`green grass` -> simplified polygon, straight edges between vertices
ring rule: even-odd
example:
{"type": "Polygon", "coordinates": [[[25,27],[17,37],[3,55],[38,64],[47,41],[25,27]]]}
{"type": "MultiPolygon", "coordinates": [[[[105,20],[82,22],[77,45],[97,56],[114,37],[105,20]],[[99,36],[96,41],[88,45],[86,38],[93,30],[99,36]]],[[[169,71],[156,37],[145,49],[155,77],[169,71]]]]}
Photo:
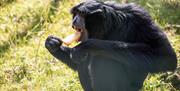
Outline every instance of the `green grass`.
{"type": "MultiPolygon", "coordinates": [[[[28,90],[37,91],[41,90],[46,91],[83,91],[81,87],[79,82],[77,73],[73,71],[65,65],[51,56],[45,48],[44,43],[45,39],[50,35],[54,35],[62,38],[71,33],[71,16],[69,12],[71,7],[79,2],[79,0],[61,0],[60,1],[56,0],[0,0],[0,91],[30,91],[28,90]]],[[[158,0],[141,0],[137,1],[133,0],[128,0],[131,2],[135,2],[146,8],[150,13],[154,20],[161,28],[165,30],[176,52],[180,61],[180,27],[179,28],[180,22],[180,10],[179,12],[180,5],[178,0],[164,0],[166,1],[158,0]]],[[[150,74],[146,80],[142,89],[142,91],[177,91],[170,79],[170,77],[174,75],[173,73],[166,73],[169,75],[159,74],[150,74]]]]}

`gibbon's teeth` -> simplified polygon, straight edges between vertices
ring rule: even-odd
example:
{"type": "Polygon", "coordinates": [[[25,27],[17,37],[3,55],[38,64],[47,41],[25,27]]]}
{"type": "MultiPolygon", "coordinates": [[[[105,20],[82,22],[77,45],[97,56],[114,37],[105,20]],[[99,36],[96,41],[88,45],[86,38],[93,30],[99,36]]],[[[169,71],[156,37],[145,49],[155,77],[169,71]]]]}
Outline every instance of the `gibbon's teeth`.
{"type": "Polygon", "coordinates": [[[74,28],[72,29],[76,29],[74,30],[78,32],[83,32],[83,29],[79,28],[75,26],[71,26],[74,28]]]}
{"type": "Polygon", "coordinates": [[[81,32],[81,29],[79,29],[76,31],[81,32]]]}
{"type": "Polygon", "coordinates": [[[80,31],[76,31],[75,33],[71,34],[62,40],[65,45],[70,45],[71,43],[80,39],[81,33],[80,31]]]}

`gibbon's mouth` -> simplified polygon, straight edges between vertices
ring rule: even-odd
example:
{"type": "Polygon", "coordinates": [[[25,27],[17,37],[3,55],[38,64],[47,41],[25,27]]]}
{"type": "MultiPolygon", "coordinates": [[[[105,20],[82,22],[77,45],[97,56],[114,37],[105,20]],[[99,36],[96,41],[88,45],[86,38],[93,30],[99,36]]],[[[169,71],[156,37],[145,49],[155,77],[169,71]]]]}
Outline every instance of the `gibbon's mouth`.
{"type": "Polygon", "coordinates": [[[81,37],[82,35],[83,29],[79,28],[75,26],[72,26],[75,31],[76,38],[75,41],[77,42],[81,41],[81,37]]]}
{"type": "Polygon", "coordinates": [[[87,39],[87,30],[83,28],[77,27],[77,26],[72,26],[75,31],[75,34],[77,34],[77,37],[80,37],[76,39],[76,42],[82,42],[82,41],[85,41],[87,39]],[[79,36],[80,35],[80,36],[79,36]]]}
{"type": "Polygon", "coordinates": [[[78,42],[82,42],[87,40],[88,38],[88,34],[86,30],[87,29],[80,28],[73,26],[73,28],[75,31],[75,33],[71,34],[62,40],[65,45],[69,45],[75,41],[78,42]]]}
{"type": "Polygon", "coordinates": [[[82,34],[82,30],[79,28],[73,27],[74,30],[75,28],[75,33],[73,33],[69,35],[63,39],[62,40],[65,45],[69,45],[73,43],[74,41],[79,42],[81,38],[82,34]]]}
{"type": "Polygon", "coordinates": [[[77,32],[83,32],[83,29],[81,28],[75,27],[77,26],[72,26],[73,29],[77,32]]]}

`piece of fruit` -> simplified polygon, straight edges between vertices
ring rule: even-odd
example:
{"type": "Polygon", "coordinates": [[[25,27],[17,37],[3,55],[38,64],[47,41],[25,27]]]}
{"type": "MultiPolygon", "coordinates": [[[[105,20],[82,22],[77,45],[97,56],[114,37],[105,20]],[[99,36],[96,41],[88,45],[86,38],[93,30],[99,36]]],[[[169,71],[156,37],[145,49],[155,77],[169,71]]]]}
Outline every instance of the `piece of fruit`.
{"type": "Polygon", "coordinates": [[[73,42],[79,40],[81,35],[81,32],[76,32],[68,36],[62,40],[65,45],[69,45],[73,42]]]}

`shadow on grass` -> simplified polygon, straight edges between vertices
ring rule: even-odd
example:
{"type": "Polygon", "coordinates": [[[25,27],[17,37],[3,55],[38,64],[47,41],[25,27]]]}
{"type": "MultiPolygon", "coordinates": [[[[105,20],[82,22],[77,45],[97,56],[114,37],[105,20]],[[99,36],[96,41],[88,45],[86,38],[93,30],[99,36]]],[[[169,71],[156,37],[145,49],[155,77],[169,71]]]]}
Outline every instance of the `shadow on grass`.
{"type": "MultiPolygon", "coordinates": [[[[40,13],[39,15],[37,14],[34,18],[34,22],[27,27],[28,28],[23,30],[25,31],[22,32],[18,32],[14,34],[11,34],[11,35],[8,40],[3,42],[1,46],[0,44],[0,57],[3,57],[4,53],[5,53],[10,49],[11,45],[15,45],[24,44],[27,42],[21,42],[25,39],[27,41],[32,38],[32,36],[36,35],[39,31],[42,31],[45,26],[46,25],[43,23],[47,22],[51,22],[50,16],[54,16],[56,12],[58,7],[59,7],[59,1],[61,0],[53,0],[55,1],[51,1],[50,3],[51,7],[50,5],[49,9],[48,13],[47,11],[48,19],[43,19],[43,15],[42,17],[40,13]],[[27,33],[30,32],[30,34],[27,33]]],[[[16,0],[12,0],[10,1],[14,1],[16,0]]]]}
{"type": "Polygon", "coordinates": [[[28,28],[23,30],[25,31],[20,32],[12,33],[9,38],[8,40],[3,42],[1,46],[0,44],[0,57],[3,57],[4,53],[5,53],[10,49],[11,45],[18,45],[22,44],[21,45],[26,43],[28,42],[23,42],[23,40],[24,40],[28,41],[31,37],[32,39],[32,36],[38,34],[36,33],[42,30],[42,26],[44,25],[44,21],[41,20],[40,17],[35,17],[35,21],[27,27],[28,28]],[[28,32],[31,32],[29,35],[28,32]]]}
{"type": "Polygon", "coordinates": [[[180,1],[176,0],[171,0],[173,1],[167,0],[166,2],[162,2],[162,8],[160,8],[160,14],[159,15],[161,18],[162,19],[170,25],[166,26],[165,27],[165,28],[168,27],[174,28],[176,30],[176,34],[180,34],[180,19],[179,21],[180,17],[180,1]]]}
{"type": "Polygon", "coordinates": [[[4,53],[8,50],[10,46],[9,42],[3,42],[3,45],[0,45],[0,57],[2,57],[4,53]]]}
{"type": "Polygon", "coordinates": [[[57,11],[58,11],[58,7],[60,6],[60,0],[53,0],[50,2],[50,6],[48,14],[48,19],[51,24],[52,22],[51,16],[55,16],[57,11]]]}
{"type": "Polygon", "coordinates": [[[6,53],[9,49],[12,44],[20,44],[20,41],[17,40],[22,40],[27,34],[27,32],[19,32],[14,35],[10,36],[9,40],[3,42],[1,46],[0,44],[0,57],[2,57],[4,53],[6,53]]]}
{"type": "Polygon", "coordinates": [[[0,7],[5,7],[7,5],[11,4],[16,1],[18,0],[0,0],[0,7]]]}

